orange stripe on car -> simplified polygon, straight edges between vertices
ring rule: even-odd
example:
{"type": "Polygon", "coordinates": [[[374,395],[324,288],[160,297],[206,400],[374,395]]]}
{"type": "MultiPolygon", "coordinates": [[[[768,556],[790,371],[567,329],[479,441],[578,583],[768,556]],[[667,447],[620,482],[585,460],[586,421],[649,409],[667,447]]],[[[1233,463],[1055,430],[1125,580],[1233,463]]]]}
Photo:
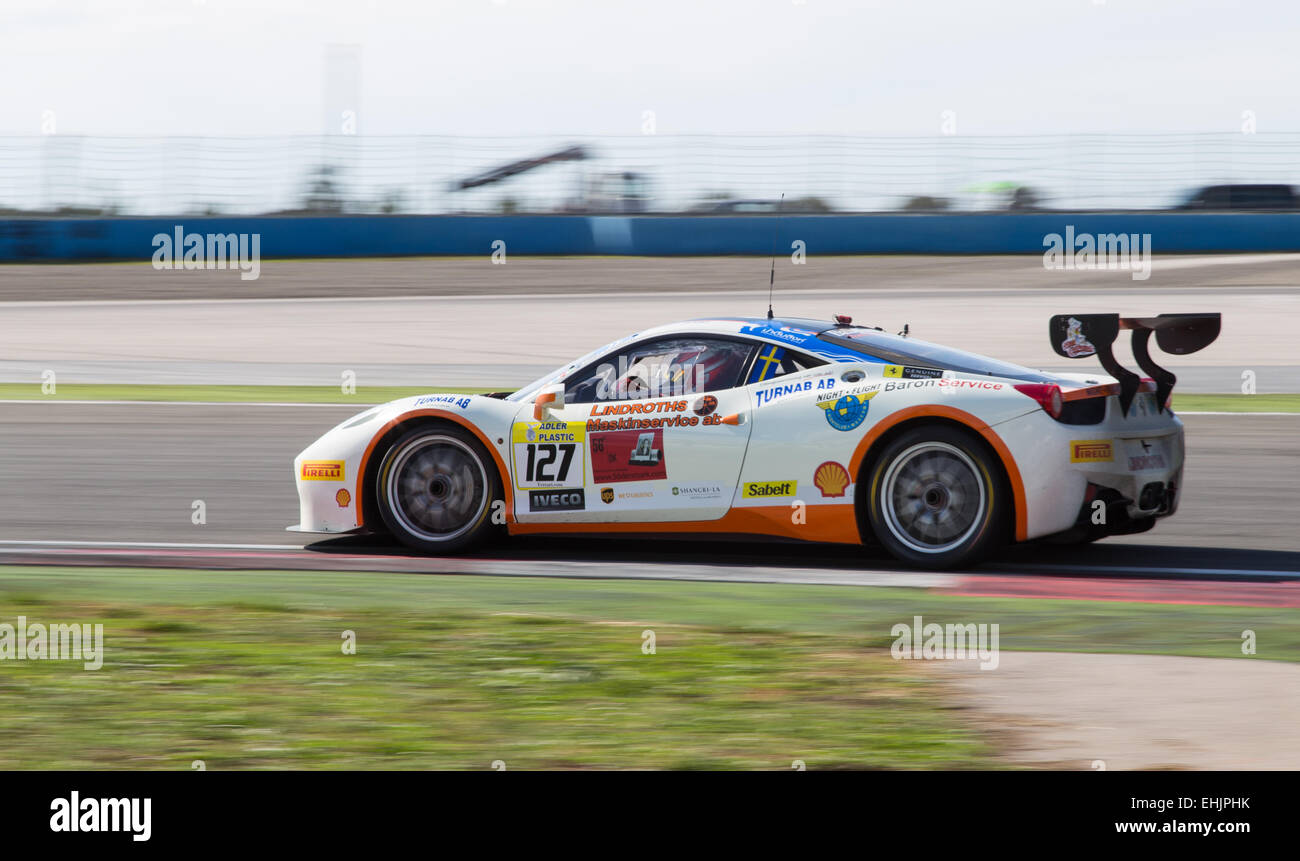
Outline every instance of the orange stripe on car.
{"type": "Polygon", "coordinates": [[[1001,461],[1009,480],[1014,500],[1015,532],[1017,541],[1025,541],[1028,535],[1027,522],[1027,501],[1022,477],[1015,461],[1003,440],[988,426],[972,414],[952,407],[939,405],[906,407],[891,414],[875,424],[861,440],[855,450],[849,467],[851,475],[857,476],[870,448],[889,429],[911,419],[932,417],[948,419],[959,423],[978,433],[994,449],[1001,461]]]}
{"type": "Polygon", "coordinates": [[[356,480],[357,518],[357,527],[364,526],[363,504],[365,488],[363,486],[368,462],[379,440],[394,427],[414,418],[431,417],[446,419],[467,429],[474,434],[492,456],[498,468],[504,492],[507,523],[513,520],[513,503],[510,476],[505,463],[497,449],[485,435],[462,416],[438,409],[419,409],[404,413],[387,422],[370,440],[361,459],[356,480]]]}
{"type": "Polygon", "coordinates": [[[771,535],[817,542],[861,544],[854,505],[806,505],[804,512],[806,522],[795,524],[792,517],[794,510],[791,505],[734,508],[721,518],[707,521],[613,522],[510,523],[509,534],[579,533],[584,534],[644,533],[678,534],[687,533],[771,535]]]}

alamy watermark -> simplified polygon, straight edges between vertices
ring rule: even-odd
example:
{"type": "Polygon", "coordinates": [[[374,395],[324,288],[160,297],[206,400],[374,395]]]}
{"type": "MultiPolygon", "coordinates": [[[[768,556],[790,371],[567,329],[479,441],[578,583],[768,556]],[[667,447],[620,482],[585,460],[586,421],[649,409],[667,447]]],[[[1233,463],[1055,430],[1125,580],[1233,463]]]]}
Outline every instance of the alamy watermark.
{"type": "Polygon", "coordinates": [[[240,269],[240,280],[257,280],[260,275],[260,233],[186,233],[182,225],[176,225],[172,233],[158,233],[153,236],[152,243],[155,250],[152,256],[152,266],[156,270],[240,269]]]}
{"type": "Polygon", "coordinates": [[[81,660],[85,670],[99,670],[103,662],[103,624],[45,624],[28,621],[27,616],[17,616],[17,624],[0,623],[0,660],[81,660]]]}
{"type": "Polygon", "coordinates": [[[1073,225],[1067,225],[1064,234],[1050,233],[1044,236],[1043,247],[1047,249],[1043,256],[1043,268],[1055,270],[1098,270],[1102,269],[1131,271],[1133,280],[1147,280],[1151,273],[1151,234],[1076,233],[1073,225]]]}
{"type": "Polygon", "coordinates": [[[980,670],[995,670],[999,663],[999,624],[952,624],[924,623],[920,615],[913,617],[913,624],[899,623],[892,627],[890,633],[896,639],[891,648],[891,654],[895,660],[909,659],[928,660],[980,659],[980,670]]]}
{"type": "Polygon", "coordinates": [[[117,798],[81,797],[79,790],[72,790],[68,798],[54,798],[50,804],[51,815],[49,825],[51,832],[129,832],[134,842],[147,842],[151,836],[151,813],[152,799],[129,797],[117,798]]]}

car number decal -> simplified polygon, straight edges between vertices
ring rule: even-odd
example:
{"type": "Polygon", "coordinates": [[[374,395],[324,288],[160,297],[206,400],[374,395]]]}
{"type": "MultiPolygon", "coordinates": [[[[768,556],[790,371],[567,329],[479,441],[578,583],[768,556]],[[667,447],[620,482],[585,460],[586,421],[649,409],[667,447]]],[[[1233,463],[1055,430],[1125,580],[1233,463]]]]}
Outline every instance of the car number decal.
{"type": "Polygon", "coordinates": [[[518,489],[541,488],[563,488],[582,487],[585,483],[585,425],[580,422],[553,422],[515,423],[512,432],[513,456],[516,485],[518,489]]]}

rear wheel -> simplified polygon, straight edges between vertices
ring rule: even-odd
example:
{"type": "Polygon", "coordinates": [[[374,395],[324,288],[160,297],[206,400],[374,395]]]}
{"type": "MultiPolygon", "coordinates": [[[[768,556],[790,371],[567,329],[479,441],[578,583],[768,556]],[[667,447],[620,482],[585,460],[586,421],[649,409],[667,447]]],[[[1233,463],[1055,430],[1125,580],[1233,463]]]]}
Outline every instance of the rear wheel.
{"type": "Polygon", "coordinates": [[[414,429],[400,437],[386,452],[377,474],[376,495],[381,516],[391,533],[406,545],[426,552],[451,553],[464,549],[481,540],[492,528],[493,501],[501,497],[499,476],[487,453],[473,436],[460,428],[434,426],[414,429]]]}
{"type": "Polygon", "coordinates": [[[948,568],[974,564],[1001,542],[1011,507],[998,466],[980,439],[967,432],[940,424],[911,428],[890,442],[874,461],[864,486],[868,487],[867,515],[875,536],[893,556],[919,567],[948,568]]]}

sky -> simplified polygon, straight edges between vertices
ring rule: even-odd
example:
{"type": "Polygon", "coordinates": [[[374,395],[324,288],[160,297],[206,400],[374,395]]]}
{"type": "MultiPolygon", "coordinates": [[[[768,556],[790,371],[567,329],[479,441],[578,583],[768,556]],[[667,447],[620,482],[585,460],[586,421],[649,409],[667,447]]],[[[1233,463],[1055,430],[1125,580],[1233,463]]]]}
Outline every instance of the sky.
{"type": "Polygon", "coordinates": [[[1300,5],[1290,2],[1197,2],[1193,0],[874,0],[427,0],[418,3],[375,0],[0,0],[0,135],[195,135],[221,136],[319,134],[327,128],[325,56],[330,45],[345,45],[359,57],[357,133],[368,135],[618,135],[661,134],[1028,135],[1072,133],[1239,132],[1248,120],[1259,133],[1299,131],[1300,5]]]}

